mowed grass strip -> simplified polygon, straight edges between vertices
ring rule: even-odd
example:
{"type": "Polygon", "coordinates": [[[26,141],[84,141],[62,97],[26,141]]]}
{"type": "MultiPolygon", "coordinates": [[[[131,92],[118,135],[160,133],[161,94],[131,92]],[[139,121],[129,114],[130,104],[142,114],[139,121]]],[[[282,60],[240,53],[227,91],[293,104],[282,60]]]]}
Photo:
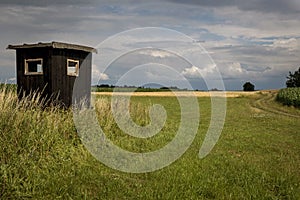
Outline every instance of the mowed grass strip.
{"type": "MultiPolygon", "coordinates": [[[[41,109],[39,105],[33,102],[18,102],[15,93],[0,91],[0,148],[0,199],[53,199],[57,198],[66,199],[300,199],[300,175],[299,171],[300,161],[300,147],[299,118],[284,116],[253,108],[250,103],[258,98],[247,97],[227,98],[227,113],[225,125],[220,139],[211,153],[203,159],[198,159],[198,153],[210,122],[210,98],[206,97],[198,98],[201,112],[201,120],[197,136],[191,146],[183,156],[171,165],[158,171],[141,174],[133,174],[120,172],[107,167],[92,157],[82,144],[77,135],[72,119],[72,112],[68,110],[63,110],[53,107],[46,109],[41,109]]],[[[116,144],[127,150],[138,152],[146,152],[161,148],[173,138],[180,121],[180,112],[177,99],[173,97],[133,97],[131,103],[131,115],[136,124],[145,125],[149,123],[148,111],[151,104],[160,104],[164,106],[168,115],[164,129],[154,137],[144,140],[131,137],[122,132],[111,117],[109,106],[109,97],[99,97],[98,101],[102,107],[97,111],[99,122],[108,137],[116,144]]]]}

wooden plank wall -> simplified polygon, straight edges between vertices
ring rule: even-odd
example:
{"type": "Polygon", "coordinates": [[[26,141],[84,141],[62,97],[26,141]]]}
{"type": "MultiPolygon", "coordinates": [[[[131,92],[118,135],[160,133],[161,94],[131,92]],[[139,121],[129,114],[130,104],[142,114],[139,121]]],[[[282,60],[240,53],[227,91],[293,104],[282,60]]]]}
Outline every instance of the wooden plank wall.
{"type": "Polygon", "coordinates": [[[48,49],[33,48],[29,51],[24,49],[18,49],[17,52],[17,58],[16,62],[17,66],[17,78],[18,90],[19,98],[22,98],[24,93],[27,95],[31,93],[32,92],[39,92],[44,91],[42,96],[46,96],[49,92],[49,86],[48,82],[49,78],[49,69],[46,67],[49,66],[49,56],[48,49]],[[36,58],[42,58],[43,60],[43,74],[41,75],[25,75],[25,59],[34,59],[36,58]]]}
{"type": "Polygon", "coordinates": [[[90,99],[91,87],[91,77],[92,53],[82,51],[66,49],[40,48],[32,48],[30,49],[17,49],[17,77],[18,91],[20,95],[19,98],[23,98],[23,91],[28,95],[32,91],[41,91],[44,89],[43,95],[48,97],[59,97],[59,103],[68,108],[72,103],[72,99],[74,84],[76,79],[76,98],[79,99],[85,98],[90,99]],[[24,60],[30,58],[43,58],[43,75],[24,75],[25,70],[24,60]],[[79,60],[80,64],[79,76],[67,76],[67,59],[79,60]]]}
{"type": "Polygon", "coordinates": [[[72,104],[72,99],[74,84],[76,79],[77,86],[79,86],[76,93],[77,98],[82,98],[87,95],[90,95],[91,81],[91,61],[92,57],[89,53],[81,51],[75,50],[68,50],[54,49],[52,59],[52,68],[53,70],[51,74],[52,80],[51,78],[52,91],[54,94],[58,94],[63,103],[68,107],[72,104]],[[78,77],[74,76],[67,76],[67,59],[79,60],[80,64],[79,75],[78,77]]]}

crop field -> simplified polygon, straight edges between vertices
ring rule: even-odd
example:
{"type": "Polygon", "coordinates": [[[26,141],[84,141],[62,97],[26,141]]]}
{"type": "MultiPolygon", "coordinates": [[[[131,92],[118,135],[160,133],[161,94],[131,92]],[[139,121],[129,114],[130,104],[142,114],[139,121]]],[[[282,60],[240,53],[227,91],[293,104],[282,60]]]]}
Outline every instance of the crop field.
{"type": "MultiPolygon", "coordinates": [[[[211,117],[211,100],[207,94],[197,95],[197,99],[200,107],[200,122],[197,134],[190,147],[178,160],[166,167],[156,171],[145,173],[125,173],[111,168],[103,164],[91,155],[81,141],[78,135],[72,118],[73,114],[71,110],[64,110],[54,107],[42,109],[38,102],[38,95],[32,100],[17,101],[17,97],[14,91],[7,91],[3,88],[0,92],[0,194],[0,199],[300,199],[300,109],[283,105],[275,101],[278,91],[264,91],[248,93],[228,93],[226,119],[220,138],[211,152],[205,158],[199,159],[198,154],[208,129],[211,117]]],[[[162,105],[166,109],[167,119],[161,131],[154,136],[146,139],[132,137],[124,133],[115,122],[111,112],[110,95],[103,93],[94,93],[95,99],[94,107],[97,113],[97,119],[106,137],[116,145],[129,151],[138,153],[154,151],[163,147],[174,138],[180,123],[180,107],[176,97],[171,95],[136,95],[131,97],[130,108],[130,115],[136,124],[144,126],[150,123],[149,114],[149,106],[156,104],[162,105]]]]}
{"type": "Polygon", "coordinates": [[[300,88],[284,88],[286,89],[281,89],[278,94],[277,99],[278,101],[283,103],[284,105],[288,105],[298,107],[300,107],[300,88]]]}
{"type": "Polygon", "coordinates": [[[211,92],[187,91],[177,91],[173,92],[167,91],[168,92],[161,91],[163,92],[136,92],[132,93],[120,92],[113,92],[115,93],[109,92],[92,92],[92,94],[97,95],[107,96],[111,96],[112,94],[120,96],[127,96],[129,95],[137,97],[137,96],[142,97],[168,97],[183,96],[187,96],[206,97],[210,97],[211,95],[211,93],[215,93],[216,94],[221,93],[221,96],[232,97],[250,96],[253,95],[257,94],[259,92],[243,92],[239,91],[221,92],[211,92]]]}

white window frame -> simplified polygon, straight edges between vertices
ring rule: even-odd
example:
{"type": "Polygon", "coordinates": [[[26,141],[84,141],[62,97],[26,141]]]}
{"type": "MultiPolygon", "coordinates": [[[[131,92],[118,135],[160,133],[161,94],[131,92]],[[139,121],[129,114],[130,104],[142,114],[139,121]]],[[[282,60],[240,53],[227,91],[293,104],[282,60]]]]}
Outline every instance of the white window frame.
{"type": "Polygon", "coordinates": [[[25,75],[42,75],[43,73],[43,59],[41,58],[36,58],[34,59],[26,59],[24,60],[25,68],[25,75]],[[37,61],[41,61],[41,72],[30,72],[28,66],[28,62],[34,62],[37,61]]]}
{"type": "Polygon", "coordinates": [[[79,74],[79,60],[69,59],[67,59],[67,75],[70,76],[77,76],[78,78],[79,74]],[[76,63],[75,68],[75,73],[70,73],[68,70],[69,66],[69,62],[75,62],[76,63]]]}

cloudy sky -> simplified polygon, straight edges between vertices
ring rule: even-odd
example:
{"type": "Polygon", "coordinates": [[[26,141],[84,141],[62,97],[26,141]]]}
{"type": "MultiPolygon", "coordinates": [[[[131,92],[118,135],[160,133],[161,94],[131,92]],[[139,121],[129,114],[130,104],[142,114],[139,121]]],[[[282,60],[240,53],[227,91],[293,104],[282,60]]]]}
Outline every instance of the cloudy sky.
{"type": "MultiPolygon", "coordinates": [[[[5,49],[10,44],[16,44],[57,41],[80,44],[98,48],[99,53],[94,55],[93,68],[93,82],[108,83],[117,83],[121,76],[125,74],[132,82],[127,84],[140,84],[143,80],[147,82],[156,82],[180,86],[181,82],[186,78],[195,89],[204,89],[205,80],[217,78],[211,75],[219,71],[227,90],[239,90],[246,81],[254,83],[257,89],[272,89],[285,87],[286,76],[289,71],[295,71],[300,65],[300,0],[250,0],[246,1],[230,0],[155,0],[149,1],[125,0],[119,1],[67,0],[63,1],[53,0],[30,0],[26,1],[16,0],[1,0],[0,5],[0,61],[0,81],[5,82],[15,82],[15,51],[5,49]],[[105,64],[107,57],[115,59],[109,67],[105,64]],[[113,52],[118,52],[119,57],[113,57],[113,52]],[[143,27],[158,27],[153,29],[143,27]]],[[[207,88],[215,86],[208,84],[207,88]]]]}

